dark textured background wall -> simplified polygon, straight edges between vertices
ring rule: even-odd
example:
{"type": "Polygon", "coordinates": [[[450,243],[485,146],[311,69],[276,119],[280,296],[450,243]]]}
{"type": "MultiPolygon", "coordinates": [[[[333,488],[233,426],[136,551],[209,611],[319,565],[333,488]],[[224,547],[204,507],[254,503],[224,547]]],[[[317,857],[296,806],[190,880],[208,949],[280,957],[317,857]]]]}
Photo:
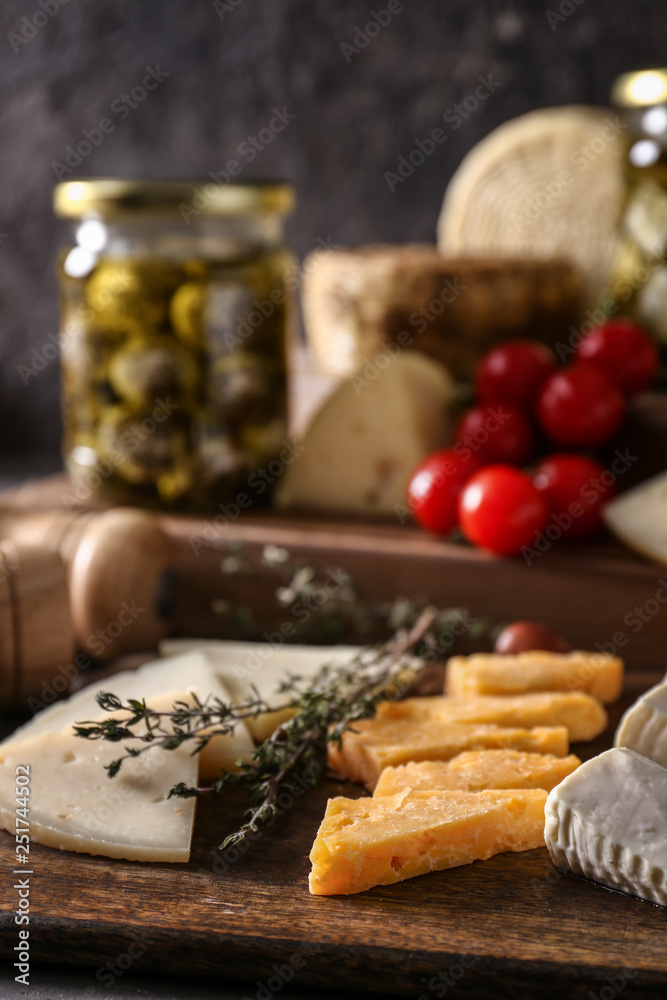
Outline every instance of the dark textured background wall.
{"type": "Polygon", "coordinates": [[[446,182],[469,147],[501,121],[536,107],[571,102],[605,103],[613,76],[628,68],[665,64],[666,0],[515,0],[403,0],[401,11],[359,52],[341,49],[388,0],[79,0],[40,0],[17,0],[2,0],[0,11],[0,353],[0,451],[58,452],[59,438],[57,359],[25,383],[18,366],[33,364],[32,349],[50,355],[57,324],[54,254],[63,232],[51,213],[51,190],[56,179],[52,164],[106,116],[116,127],[69,177],[96,175],[196,176],[223,169],[229,159],[239,158],[238,145],[269,123],[275,107],[296,117],[244,169],[244,176],[287,176],[298,186],[299,207],[290,224],[290,241],[301,255],[327,235],[339,243],[433,239],[438,209],[446,182]],[[490,75],[501,85],[412,176],[392,192],[382,175],[441,123],[443,112],[470,94],[479,77],[490,75]],[[111,108],[115,101],[142,81],[148,65],[169,74],[123,121],[111,108]]]}

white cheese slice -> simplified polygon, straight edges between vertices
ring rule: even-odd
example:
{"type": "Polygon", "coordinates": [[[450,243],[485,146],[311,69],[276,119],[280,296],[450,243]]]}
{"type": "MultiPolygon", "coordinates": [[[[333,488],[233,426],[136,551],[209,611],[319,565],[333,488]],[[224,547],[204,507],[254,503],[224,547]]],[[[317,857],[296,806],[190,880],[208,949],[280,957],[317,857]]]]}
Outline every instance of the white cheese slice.
{"type": "MultiPolygon", "coordinates": [[[[133,671],[126,671],[93,683],[66,700],[58,702],[39,713],[31,720],[0,744],[0,750],[8,748],[18,741],[44,733],[68,731],[74,722],[100,719],[105,716],[95,701],[98,690],[111,691],[124,700],[145,698],[149,707],[154,707],[154,700],[173,689],[195,694],[203,701],[210,693],[229,705],[234,697],[207,658],[201,652],[190,652],[171,658],[152,661],[133,671]]],[[[251,758],[254,748],[249,731],[243,723],[239,723],[232,734],[214,737],[198,755],[201,781],[218,778],[222,769],[229,771],[236,770],[236,761],[247,761],[251,758]]]]}
{"type": "MultiPolygon", "coordinates": [[[[29,785],[27,803],[30,840],[54,848],[129,860],[176,862],[188,862],[196,799],[167,798],[169,791],[176,783],[197,784],[197,761],[187,744],[171,752],[155,746],[136,758],[125,760],[119,773],[111,780],[103,767],[121,756],[126,745],[100,740],[86,740],[67,732],[44,732],[0,749],[0,826],[12,834],[24,831],[25,827],[16,825],[16,778],[18,765],[30,766],[29,785]]],[[[155,702],[155,709],[166,709],[176,700],[187,699],[187,692],[175,691],[155,702]]]]}
{"type": "Polygon", "coordinates": [[[440,364],[415,351],[403,351],[395,344],[396,353],[393,357],[387,348],[335,391],[315,415],[302,441],[303,450],[287,468],[277,488],[276,501],[282,507],[309,507],[327,510],[376,514],[395,514],[396,505],[405,506],[408,481],[415,467],[431,452],[446,445],[451,435],[450,408],[454,393],[452,382],[447,372],[440,364]]]}
{"type": "Polygon", "coordinates": [[[663,472],[632,489],[606,504],[603,510],[603,519],[611,532],[626,545],[643,556],[667,566],[667,472],[663,472]]]}
{"type": "MultiPolygon", "coordinates": [[[[160,651],[166,655],[193,649],[207,656],[216,675],[229,691],[234,703],[244,702],[256,697],[253,687],[266,702],[275,704],[289,699],[290,695],[279,693],[280,685],[290,674],[302,676],[307,679],[313,678],[324,664],[342,665],[348,663],[359,654],[361,646],[323,646],[293,645],[275,646],[268,643],[234,642],[191,639],[166,639],[159,644],[160,651]]],[[[245,721],[256,742],[260,742],[269,737],[278,725],[295,714],[294,708],[278,712],[264,713],[245,721]]]]}
{"type": "Polygon", "coordinates": [[[554,788],[548,796],[545,809],[545,841],[555,865],[608,887],[666,906],[667,898],[667,769],[631,750],[616,747],[586,762],[554,788]]]}
{"type": "Polygon", "coordinates": [[[624,714],[615,733],[614,745],[631,749],[667,768],[667,685],[664,681],[645,692],[624,714]]]}

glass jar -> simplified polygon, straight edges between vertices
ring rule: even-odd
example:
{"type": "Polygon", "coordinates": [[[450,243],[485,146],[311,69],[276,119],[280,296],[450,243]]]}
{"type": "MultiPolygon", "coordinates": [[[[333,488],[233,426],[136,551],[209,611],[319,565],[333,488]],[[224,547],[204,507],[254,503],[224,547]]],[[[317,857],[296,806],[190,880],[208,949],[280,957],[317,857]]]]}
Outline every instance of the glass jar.
{"type": "Polygon", "coordinates": [[[286,275],[294,260],[283,244],[283,221],[295,203],[292,187],[281,183],[198,183],[97,179],[59,183],[54,192],[55,213],[70,220],[70,239],[58,258],[61,307],[61,350],[65,461],[79,499],[96,493],[117,502],[185,509],[207,509],[245,497],[241,506],[268,499],[273,478],[260,473],[279,456],[287,434],[287,325],[290,312],[286,275]]]}
{"type": "Polygon", "coordinates": [[[620,243],[612,275],[612,292],[623,313],[632,316],[652,331],[661,345],[664,357],[667,353],[667,69],[656,69],[624,74],[616,80],[612,92],[612,100],[621,109],[627,125],[625,159],[626,194],[619,224],[620,243]]]}

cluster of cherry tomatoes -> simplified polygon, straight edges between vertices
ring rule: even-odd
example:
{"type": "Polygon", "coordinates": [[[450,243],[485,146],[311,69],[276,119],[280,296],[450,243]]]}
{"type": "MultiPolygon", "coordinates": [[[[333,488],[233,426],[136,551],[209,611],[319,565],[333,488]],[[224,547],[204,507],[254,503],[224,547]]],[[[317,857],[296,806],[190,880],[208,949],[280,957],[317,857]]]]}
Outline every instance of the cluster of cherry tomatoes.
{"type": "Polygon", "coordinates": [[[624,420],[627,398],[649,387],[655,377],[659,361],[657,349],[647,332],[628,319],[615,319],[591,331],[577,346],[571,364],[558,368],[553,353],[543,345],[532,341],[510,341],[490,351],[478,364],[474,385],[478,404],[466,412],[456,427],[453,447],[430,455],[413,473],[408,489],[408,502],[416,520],[426,528],[444,536],[459,527],[469,541],[501,555],[512,555],[531,545],[553,518],[558,536],[572,541],[589,537],[601,529],[601,509],[614,493],[613,477],[598,461],[577,452],[562,451],[546,455],[528,474],[520,469],[534,459],[539,439],[561,448],[591,449],[612,439],[624,420]]]}

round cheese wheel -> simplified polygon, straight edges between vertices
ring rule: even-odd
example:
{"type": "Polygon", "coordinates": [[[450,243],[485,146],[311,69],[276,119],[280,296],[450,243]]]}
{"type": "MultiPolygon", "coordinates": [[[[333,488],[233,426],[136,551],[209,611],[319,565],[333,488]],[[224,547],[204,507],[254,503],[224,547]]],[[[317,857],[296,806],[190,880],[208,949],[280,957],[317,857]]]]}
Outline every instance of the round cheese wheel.
{"type": "Polygon", "coordinates": [[[616,230],[623,190],[622,163],[626,126],[612,110],[585,106],[568,106],[537,110],[502,124],[473,148],[463,160],[447,188],[438,224],[438,247],[446,255],[526,256],[546,258],[565,257],[579,268],[585,280],[590,302],[595,300],[606,283],[616,248],[616,230]]]}

